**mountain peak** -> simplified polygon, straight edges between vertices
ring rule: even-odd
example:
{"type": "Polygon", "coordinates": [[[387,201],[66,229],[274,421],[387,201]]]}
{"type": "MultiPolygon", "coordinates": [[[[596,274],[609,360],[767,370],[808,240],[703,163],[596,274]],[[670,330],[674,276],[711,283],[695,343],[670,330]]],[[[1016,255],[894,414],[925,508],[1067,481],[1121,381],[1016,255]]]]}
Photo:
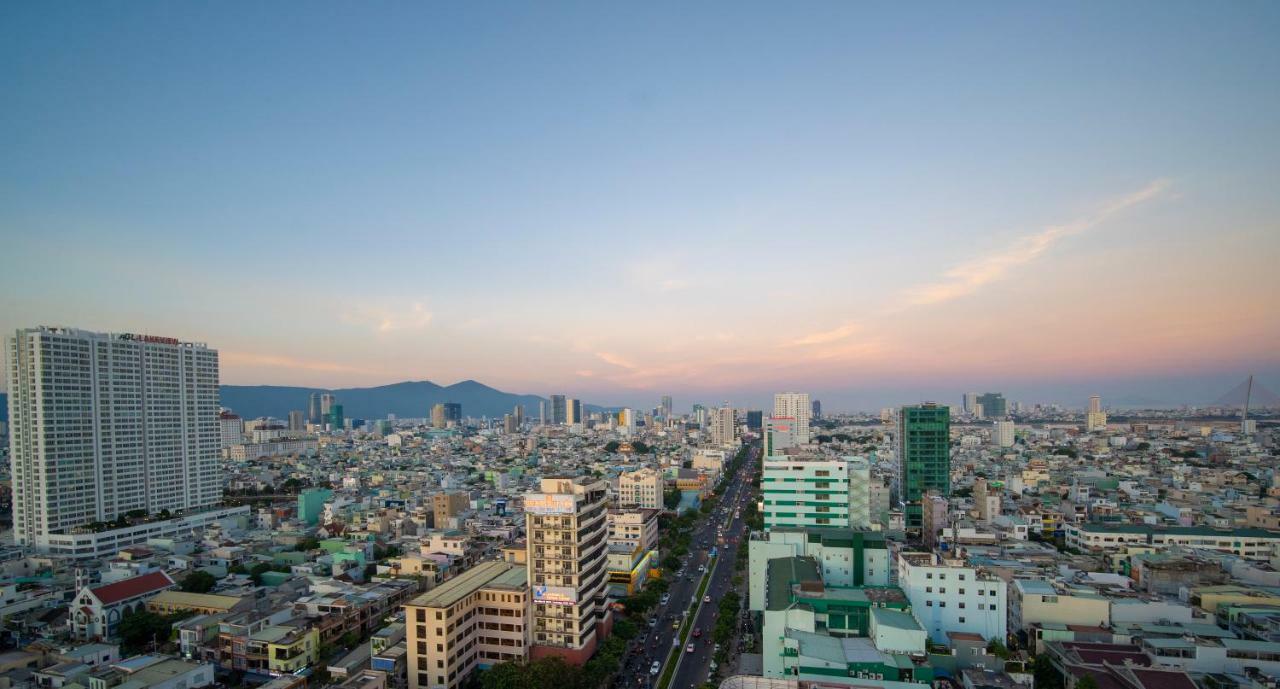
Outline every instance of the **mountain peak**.
{"type": "MultiPolygon", "coordinates": [[[[504,392],[469,379],[446,387],[427,381],[407,381],[374,387],[331,390],[347,418],[378,419],[393,413],[402,418],[428,418],[435,403],[452,402],[462,404],[464,417],[500,417],[518,405],[524,405],[527,413],[534,413],[544,399],[535,395],[523,395],[504,392]]],[[[221,389],[221,404],[246,418],[268,416],[284,419],[293,410],[307,411],[311,389],[295,387],[223,385],[221,389]]]]}

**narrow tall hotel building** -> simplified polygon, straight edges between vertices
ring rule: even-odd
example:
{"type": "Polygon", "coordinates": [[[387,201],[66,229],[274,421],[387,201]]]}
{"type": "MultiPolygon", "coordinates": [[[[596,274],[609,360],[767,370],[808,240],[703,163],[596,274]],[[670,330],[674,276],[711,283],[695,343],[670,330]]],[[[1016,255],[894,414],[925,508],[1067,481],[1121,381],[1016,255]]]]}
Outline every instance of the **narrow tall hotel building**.
{"type": "Polygon", "coordinates": [[[592,656],[602,638],[607,610],[605,603],[607,564],[607,483],[590,477],[548,477],[541,479],[541,492],[525,495],[528,582],[532,592],[531,659],[557,656],[580,666],[592,656]]]}
{"type": "Polygon", "coordinates": [[[218,353],[204,345],[148,335],[100,333],[61,327],[20,328],[7,341],[13,513],[16,544],[38,550],[88,555],[89,548],[76,537],[88,523],[109,521],[132,511],[181,513],[217,505],[221,499],[218,353]]]}

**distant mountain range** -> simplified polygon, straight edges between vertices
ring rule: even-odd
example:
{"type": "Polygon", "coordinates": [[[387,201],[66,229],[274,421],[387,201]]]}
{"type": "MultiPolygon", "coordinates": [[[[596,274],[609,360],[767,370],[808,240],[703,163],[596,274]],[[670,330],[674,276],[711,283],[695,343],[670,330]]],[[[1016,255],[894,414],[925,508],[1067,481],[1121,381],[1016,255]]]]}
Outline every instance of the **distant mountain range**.
{"type": "MultiPolygon", "coordinates": [[[[472,380],[468,380],[447,386],[441,386],[430,381],[404,382],[369,388],[330,389],[282,386],[251,386],[221,385],[221,405],[246,418],[266,416],[284,419],[294,410],[306,412],[311,392],[334,393],[347,418],[378,419],[394,413],[398,418],[428,418],[432,404],[444,402],[461,403],[463,416],[480,417],[499,417],[512,411],[516,405],[523,405],[526,418],[537,419],[540,402],[548,402],[547,412],[550,416],[549,400],[535,395],[521,395],[501,391],[472,380]]],[[[0,421],[7,421],[7,393],[0,393],[0,421]]],[[[585,409],[592,412],[608,409],[593,405],[584,405],[585,409]]]]}
{"type": "Polygon", "coordinates": [[[536,395],[522,395],[504,392],[472,380],[468,380],[447,386],[441,386],[430,381],[404,382],[369,388],[328,389],[278,386],[249,386],[221,385],[221,404],[244,418],[267,416],[286,419],[291,410],[307,411],[310,395],[314,392],[335,394],[346,418],[377,419],[393,414],[400,418],[425,418],[430,416],[430,409],[435,403],[452,402],[462,404],[462,415],[473,417],[498,417],[512,412],[516,405],[523,405],[526,418],[537,418],[539,403],[548,401],[536,395]]]}

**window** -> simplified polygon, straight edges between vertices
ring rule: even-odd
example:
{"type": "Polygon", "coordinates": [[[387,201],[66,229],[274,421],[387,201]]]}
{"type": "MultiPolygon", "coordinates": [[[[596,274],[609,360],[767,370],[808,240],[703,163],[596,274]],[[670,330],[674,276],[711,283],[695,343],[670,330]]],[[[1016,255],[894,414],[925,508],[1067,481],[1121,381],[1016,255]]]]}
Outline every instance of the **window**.
{"type": "Polygon", "coordinates": [[[930,601],[926,601],[926,606],[928,607],[932,607],[933,605],[933,601],[929,600],[930,601]]]}
{"type": "Polygon", "coordinates": [[[958,620],[960,624],[964,624],[965,622],[965,617],[962,616],[958,618],[958,620]]]}
{"type": "Polygon", "coordinates": [[[932,579],[933,577],[933,573],[931,572],[925,574],[927,579],[932,579]]]}
{"type": "Polygon", "coordinates": [[[946,606],[946,602],[944,601],[940,601],[939,603],[939,607],[941,608],[945,608],[946,606]]]}
{"type": "Polygon", "coordinates": [[[926,587],[926,593],[931,593],[933,592],[933,588],[931,586],[927,586],[929,587],[926,587]]]}
{"type": "Polygon", "coordinates": [[[964,595],[966,591],[964,588],[960,588],[959,590],[959,594],[962,595],[964,595]]]}
{"type": "Polygon", "coordinates": [[[960,602],[959,601],[958,606],[960,609],[964,609],[966,607],[966,603],[964,602],[960,602]]]}

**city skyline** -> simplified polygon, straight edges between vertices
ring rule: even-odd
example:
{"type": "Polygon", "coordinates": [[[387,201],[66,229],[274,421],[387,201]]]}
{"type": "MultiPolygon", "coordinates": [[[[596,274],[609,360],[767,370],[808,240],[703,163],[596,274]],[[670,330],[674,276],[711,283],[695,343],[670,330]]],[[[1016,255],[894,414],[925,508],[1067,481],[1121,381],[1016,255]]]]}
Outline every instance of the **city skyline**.
{"type": "Polygon", "coordinates": [[[1274,317],[1280,200],[1272,193],[1280,162],[1273,145],[1280,97],[1262,85],[1280,79],[1279,8],[1263,3],[1224,7],[1136,3],[1122,8],[1025,7],[990,14],[940,5],[924,10],[828,5],[780,17],[764,6],[740,6],[729,26],[714,8],[640,8],[396,8],[377,16],[335,8],[301,17],[286,9],[178,14],[145,4],[49,13],[36,6],[6,6],[0,26],[3,83],[13,102],[0,116],[0,233],[1,330],[61,324],[98,331],[146,332],[218,344],[224,383],[340,387],[473,379],[503,390],[646,408],[671,393],[679,406],[740,399],[761,407],[775,390],[805,389],[835,412],[931,399],[955,406],[964,391],[1002,390],[1014,400],[1083,404],[1094,392],[1117,404],[1209,402],[1250,373],[1274,390],[1280,375],[1280,320],[1274,317]]]}

